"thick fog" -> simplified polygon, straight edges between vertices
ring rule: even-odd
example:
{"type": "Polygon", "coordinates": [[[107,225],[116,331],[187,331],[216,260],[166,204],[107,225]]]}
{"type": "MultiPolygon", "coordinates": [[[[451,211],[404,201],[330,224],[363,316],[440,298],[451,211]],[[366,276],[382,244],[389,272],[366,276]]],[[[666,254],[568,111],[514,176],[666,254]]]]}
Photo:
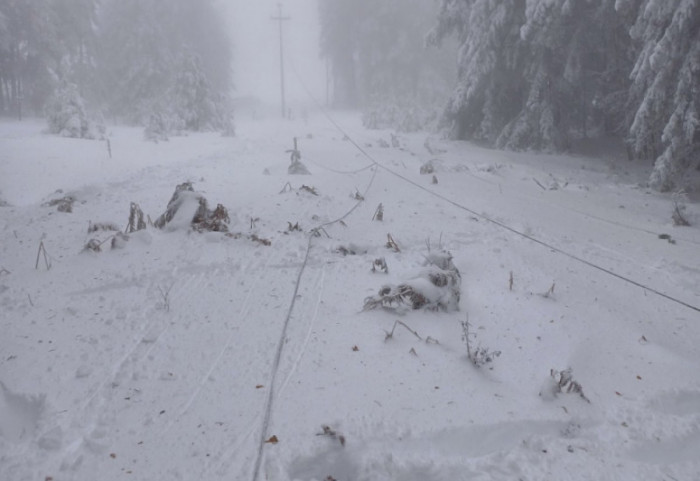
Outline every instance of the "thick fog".
{"type": "MultiPolygon", "coordinates": [[[[257,97],[267,103],[280,103],[280,61],[279,22],[271,19],[278,16],[278,0],[233,0],[226,3],[234,49],[234,75],[235,95],[243,97],[250,96],[257,97]]],[[[290,0],[282,3],[282,15],[291,19],[283,22],[284,55],[285,61],[285,83],[287,100],[291,105],[310,102],[309,97],[305,90],[304,85],[320,100],[325,97],[325,66],[319,55],[319,39],[318,6],[316,0],[290,0]]]]}
{"type": "Polygon", "coordinates": [[[154,139],[189,131],[221,130],[233,134],[235,117],[252,105],[254,114],[281,106],[280,23],[273,18],[283,16],[284,88],[287,111],[292,117],[316,103],[360,112],[366,128],[411,131],[442,129],[452,137],[510,150],[575,151],[583,144],[612,139],[631,159],[656,166],[650,183],[660,190],[679,189],[686,171],[697,169],[700,149],[700,46],[700,2],[684,0],[592,1],[542,0],[498,2],[486,0],[187,0],[0,0],[0,114],[21,119],[23,115],[46,116],[51,133],[91,138],[105,121],[143,126],[154,139]]]}

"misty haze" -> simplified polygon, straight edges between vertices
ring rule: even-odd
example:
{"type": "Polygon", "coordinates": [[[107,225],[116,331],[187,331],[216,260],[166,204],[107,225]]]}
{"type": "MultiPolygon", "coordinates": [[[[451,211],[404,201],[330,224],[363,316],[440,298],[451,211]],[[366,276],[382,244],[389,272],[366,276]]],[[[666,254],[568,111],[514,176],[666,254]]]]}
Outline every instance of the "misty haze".
{"type": "Polygon", "coordinates": [[[495,480],[696,480],[700,478],[700,112],[700,1],[686,0],[0,0],[0,481],[232,480],[259,481],[495,480]]]}

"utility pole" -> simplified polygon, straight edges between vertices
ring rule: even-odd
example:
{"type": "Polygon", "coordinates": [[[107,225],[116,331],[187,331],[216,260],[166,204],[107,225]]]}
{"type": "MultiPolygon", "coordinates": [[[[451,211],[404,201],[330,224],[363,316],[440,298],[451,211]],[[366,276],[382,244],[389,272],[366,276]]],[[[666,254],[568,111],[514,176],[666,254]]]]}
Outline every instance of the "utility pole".
{"type": "Polygon", "coordinates": [[[278,11],[278,16],[271,16],[271,20],[278,21],[279,23],[280,56],[280,71],[281,93],[281,110],[283,118],[287,116],[286,110],[285,89],[284,61],[283,22],[291,19],[291,17],[282,15],[282,7],[281,3],[277,3],[278,11]]]}

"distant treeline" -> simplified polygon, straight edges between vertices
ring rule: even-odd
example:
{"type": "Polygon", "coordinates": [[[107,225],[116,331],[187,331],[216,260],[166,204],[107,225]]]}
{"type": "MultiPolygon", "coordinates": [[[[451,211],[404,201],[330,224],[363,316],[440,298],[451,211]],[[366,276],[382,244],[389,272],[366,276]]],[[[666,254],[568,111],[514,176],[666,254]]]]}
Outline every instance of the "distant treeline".
{"type": "Polygon", "coordinates": [[[219,122],[216,107],[229,92],[231,84],[231,46],[221,14],[217,11],[213,0],[0,0],[0,113],[7,116],[19,116],[22,112],[40,116],[58,92],[76,94],[89,110],[127,122],[145,124],[154,111],[163,111],[180,116],[183,127],[198,130],[219,122]]]}
{"type": "Polygon", "coordinates": [[[448,128],[454,138],[479,141],[496,147],[517,150],[566,151],[579,140],[612,137],[624,141],[630,159],[654,163],[651,185],[660,190],[679,189],[690,170],[700,167],[700,1],[694,0],[437,0],[325,0],[321,2],[322,34],[321,48],[333,67],[336,103],[366,108],[378,99],[394,107],[399,99],[420,97],[422,88],[441,88],[445,81],[452,82],[451,92],[442,112],[442,125],[448,128]],[[427,44],[439,46],[447,39],[457,39],[456,83],[442,63],[430,64],[441,57],[420,45],[428,32],[427,44]],[[433,80],[425,76],[428,71],[436,75],[433,80]]]}

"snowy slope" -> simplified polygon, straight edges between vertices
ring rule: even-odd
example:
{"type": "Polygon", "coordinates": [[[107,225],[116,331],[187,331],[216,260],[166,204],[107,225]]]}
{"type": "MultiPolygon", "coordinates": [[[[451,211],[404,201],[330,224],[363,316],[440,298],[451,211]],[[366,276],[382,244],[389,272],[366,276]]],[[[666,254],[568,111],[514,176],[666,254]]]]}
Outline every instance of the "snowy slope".
{"type": "Polygon", "coordinates": [[[673,227],[671,198],[639,187],[634,165],[582,158],[503,153],[430,137],[431,155],[424,146],[427,134],[399,135],[400,148],[381,148],[379,140],[391,141],[389,132],[365,131],[354,114],[337,117],[352,139],[383,167],[379,169],[319,113],[306,124],[265,120],[239,124],[237,139],[199,133],[158,144],[143,142],[140,130],[113,127],[111,160],[104,143],[43,136],[41,123],[0,123],[0,198],[10,204],[0,209],[0,480],[181,480],[252,479],[259,461],[258,479],[299,480],[700,479],[700,311],[700,207],[687,205],[694,227],[673,227]],[[82,252],[89,239],[108,240],[111,232],[86,233],[91,221],[126,226],[131,201],[154,219],[164,211],[176,185],[189,180],[212,204],[228,206],[233,235],[147,229],[131,236],[122,249],[82,252]],[[450,251],[463,280],[460,312],[361,311],[365,300],[385,284],[403,282],[422,269],[429,249],[450,251]],[[538,395],[554,370],[570,368],[590,403],[575,394],[561,394],[549,400],[538,395]],[[503,352],[494,362],[478,370],[467,359],[461,324],[468,316],[477,344],[503,352]],[[292,137],[298,137],[302,159],[312,176],[287,175],[292,137]],[[74,197],[73,213],[59,212],[43,202],[67,195],[74,197]],[[372,262],[384,256],[389,274],[371,272],[372,262]],[[433,158],[437,185],[419,167],[433,158]],[[384,207],[384,222],[371,221],[380,202],[384,207]],[[49,255],[35,266],[40,241],[49,255]],[[399,324],[391,338],[385,337],[399,319],[419,336],[399,324]],[[385,248],[388,233],[401,252],[385,248]],[[272,243],[268,246],[249,238],[253,234],[272,243]]]}

